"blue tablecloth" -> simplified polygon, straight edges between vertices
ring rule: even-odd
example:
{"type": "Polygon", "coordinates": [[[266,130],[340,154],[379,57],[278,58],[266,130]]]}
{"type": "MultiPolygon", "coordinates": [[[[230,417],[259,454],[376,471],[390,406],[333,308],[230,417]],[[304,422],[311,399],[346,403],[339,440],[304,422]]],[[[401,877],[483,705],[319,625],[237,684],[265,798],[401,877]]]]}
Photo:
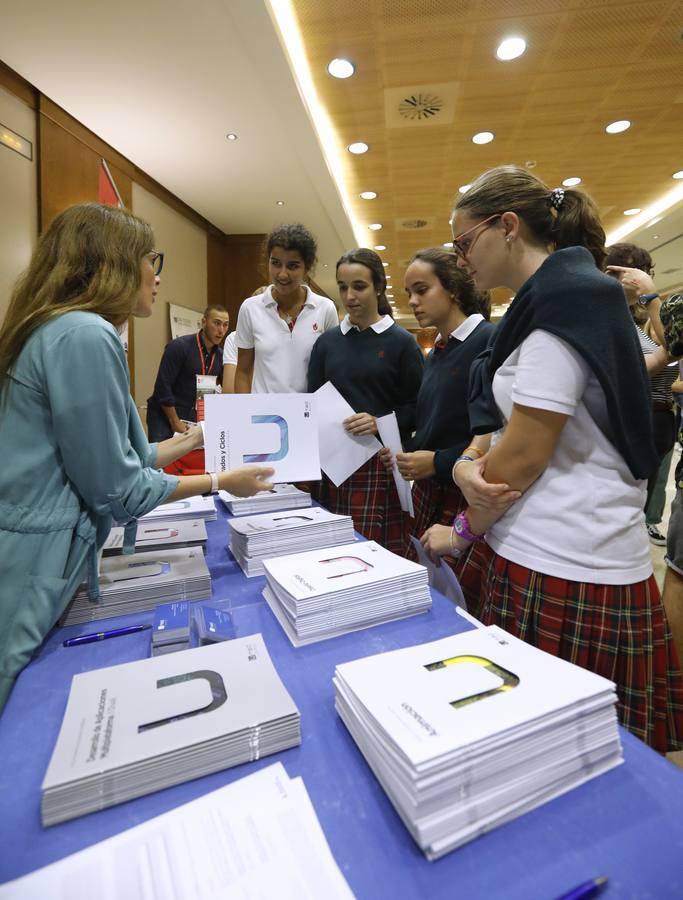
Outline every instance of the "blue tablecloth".
{"type": "MultiPolygon", "coordinates": [[[[683,773],[622,729],[625,764],[433,863],[425,861],[334,711],[332,676],[336,664],[359,657],[431,640],[471,627],[445,598],[435,594],[432,612],[294,650],[262,599],[263,578],[246,579],[226,549],[227,525],[221,508],[218,521],[207,525],[210,537],[207,555],[212,574],[214,599],[231,598],[238,637],[261,631],[283,681],[302,713],[302,747],[200,779],[47,829],[40,827],[40,786],[58,733],[72,676],[83,671],[147,656],[150,631],[74,648],[63,648],[63,639],[94,630],[91,624],[56,629],[20,677],[0,720],[0,882],[15,878],[137,824],[280,759],[291,776],[302,775],[335,858],[357,898],[505,898],[509,900],[550,900],[589,878],[604,874],[610,878],[606,898],[683,898],[683,773]]],[[[151,621],[151,612],[107,621],[107,626],[151,621]]]]}

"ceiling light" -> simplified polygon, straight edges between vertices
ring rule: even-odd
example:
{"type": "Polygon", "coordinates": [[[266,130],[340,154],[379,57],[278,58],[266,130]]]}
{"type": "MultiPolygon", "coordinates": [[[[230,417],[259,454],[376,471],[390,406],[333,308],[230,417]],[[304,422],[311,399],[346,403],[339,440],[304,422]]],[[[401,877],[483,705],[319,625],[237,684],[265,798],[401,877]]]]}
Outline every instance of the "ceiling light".
{"type": "Polygon", "coordinates": [[[678,180],[683,179],[683,170],[680,170],[672,174],[672,178],[678,180]]]}
{"type": "Polygon", "coordinates": [[[276,205],[280,206],[284,206],[285,205],[285,201],[281,200],[277,200],[276,203],[276,205]]]}
{"type": "Polygon", "coordinates": [[[386,245],[375,245],[374,248],[375,250],[380,251],[386,250],[386,245]]]}
{"type": "MultiPolygon", "coordinates": [[[[458,189],[459,193],[463,194],[467,192],[471,186],[470,184],[464,184],[466,185],[461,185],[458,189]]],[[[451,220],[449,220],[449,224],[451,224],[451,220]]]]}
{"type": "Polygon", "coordinates": [[[517,58],[525,52],[526,48],[526,42],[523,38],[517,37],[511,37],[503,40],[496,50],[496,55],[499,60],[506,61],[517,58]]]}
{"type": "Polygon", "coordinates": [[[562,180],[562,185],[566,187],[573,187],[581,183],[582,179],[579,177],[570,177],[562,180]]]}
{"type": "Polygon", "coordinates": [[[227,140],[232,141],[238,140],[237,139],[237,135],[234,133],[228,133],[226,136],[227,140]]]}
{"type": "Polygon", "coordinates": [[[360,193],[361,199],[368,200],[372,200],[377,198],[377,193],[373,191],[364,191],[360,193]]]}
{"type": "Polygon", "coordinates": [[[347,148],[350,153],[358,155],[366,153],[369,149],[369,145],[364,142],[355,142],[350,144],[349,144],[347,148]]]}
{"type": "Polygon", "coordinates": [[[453,242],[451,241],[447,242],[446,242],[441,245],[445,248],[452,249],[453,247],[453,242]]]}
{"type": "Polygon", "coordinates": [[[392,299],[393,299],[394,296],[395,295],[387,293],[389,294],[386,294],[387,298],[392,299]]]}
{"type": "Polygon", "coordinates": [[[623,214],[626,216],[631,216],[636,215],[641,212],[641,208],[631,208],[627,210],[625,210],[623,214]]]}
{"type": "Polygon", "coordinates": [[[386,267],[390,266],[389,265],[389,263],[387,262],[383,262],[383,266],[386,267]]]}
{"type": "Polygon", "coordinates": [[[345,79],[351,77],[355,71],[355,67],[352,62],[343,58],[336,58],[331,60],[327,67],[328,73],[333,77],[340,79],[345,79]]]}
{"type": "Polygon", "coordinates": [[[652,219],[665,213],[674,206],[683,200],[683,181],[678,181],[676,185],[671,188],[636,216],[631,217],[607,235],[606,240],[606,247],[622,241],[625,237],[641,228],[652,219]]]}
{"type": "Polygon", "coordinates": [[[607,125],[605,129],[606,132],[612,134],[620,133],[626,130],[631,126],[631,122],[628,120],[618,120],[607,125]]]}
{"type": "Polygon", "coordinates": [[[476,134],[472,137],[472,142],[476,144],[486,144],[492,142],[495,136],[493,132],[484,131],[476,134]]]}
{"type": "Polygon", "coordinates": [[[653,239],[655,240],[659,239],[659,235],[653,235],[653,239]]]}
{"type": "Polygon", "coordinates": [[[382,229],[382,224],[378,223],[372,223],[374,224],[369,224],[368,227],[370,230],[377,231],[382,229]]]}

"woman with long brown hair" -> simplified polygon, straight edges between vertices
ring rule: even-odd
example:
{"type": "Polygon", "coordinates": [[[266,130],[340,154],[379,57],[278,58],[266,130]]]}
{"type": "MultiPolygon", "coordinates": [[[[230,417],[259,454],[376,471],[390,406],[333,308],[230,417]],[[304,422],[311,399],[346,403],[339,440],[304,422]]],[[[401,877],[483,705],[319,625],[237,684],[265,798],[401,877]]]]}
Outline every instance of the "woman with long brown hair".
{"type": "Polygon", "coordinates": [[[118,331],[132,315],[151,316],[164,255],[155,249],[151,227],[125,210],[92,203],[69,208],[56,217],[39,240],[29,266],[16,286],[0,335],[0,562],[0,709],[5,702],[15,678],[55,622],[86,576],[92,600],[97,598],[97,549],[102,546],[113,524],[130,524],[160,503],[223,489],[246,496],[271,487],[264,479],[273,471],[254,465],[224,473],[182,477],[170,476],[158,470],[201,443],[201,428],[157,444],[148,444],[130,392],[127,363],[118,331]]]}

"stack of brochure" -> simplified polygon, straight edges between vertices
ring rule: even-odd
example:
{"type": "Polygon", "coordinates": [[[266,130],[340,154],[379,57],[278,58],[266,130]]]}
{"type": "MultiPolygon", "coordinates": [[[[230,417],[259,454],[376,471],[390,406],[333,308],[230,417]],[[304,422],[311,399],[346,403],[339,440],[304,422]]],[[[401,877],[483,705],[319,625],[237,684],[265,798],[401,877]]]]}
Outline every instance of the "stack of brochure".
{"type": "Polygon", "coordinates": [[[300,744],[300,714],[277,674],[260,633],[246,637],[78,674],[73,679],[61,729],[42,786],[42,822],[45,827],[152,792],[296,746],[300,744]]]}
{"type": "Polygon", "coordinates": [[[235,496],[226,491],[219,491],[219,497],[229,512],[233,515],[237,516],[308,507],[312,506],[310,494],[297,488],[292,484],[283,483],[275,485],[271,491],[263,491],[251,497],[243,498],[235,496]]]}
{"type": "MultiPolygon", "coordinates": [[[[135,545],[135,549],[139,551],[195,546],[205,547],[207,540],[206,526],[203,519],[167,521],[147,521],[143,520],[138,521],[135,545]]],[[[123,549],[125,528],[121,527],[113,527],[103,547],[104,556],[120,554],[123,549]]]]}
{"type": "Polygon", "coordinates": [[[267,582],[264,597],[294,646],[299,646],[427,611],[432,606],[427,571],[423,566],[396,555],[371,540],[265,560],[263,564],[267,582]]]}
{"type": "Polygon", "coordinates": [[[211,577],[201,548],[184,548],[106,557],[101,560],[99,579],[100,598],[94,603],[88,597],[86,584],[82,586],[60,620],[61,625],[76,624],[150,609],[164,601],[201,599],[211,596],[211,577]]]}
{"type": "Polygon", "coordinates": [[[217,515],[213,496],[206,497],[200,495],[181,500],[175,501],[159,505],[148,513],[140,518],[141,523],[160,520],[168,520],[177,521],[181,520],[202,519],[209,521],[217,519],[217,515]]]}
{"type": "Polygon", "coordinates": [[[353,522],[350,516],[336,515],[318,506],[299,510],[289,510],[252,516],[245,516],[229,520],[230,540],[230,550],[248,577],[263,574],[263,560],[296,552],[346,544],[354,540],[353,522]]]}
{"type": "Polygon", "coordinates": [[[534,808],[619,764],[622,760],[617,718],[615,685],[604,678],[541,651],[492,625],[429,643],[376,655],[337,666],[334,679],[337,711],[416,842],[430,859],[438,858],[475,837],[534,808]]]}

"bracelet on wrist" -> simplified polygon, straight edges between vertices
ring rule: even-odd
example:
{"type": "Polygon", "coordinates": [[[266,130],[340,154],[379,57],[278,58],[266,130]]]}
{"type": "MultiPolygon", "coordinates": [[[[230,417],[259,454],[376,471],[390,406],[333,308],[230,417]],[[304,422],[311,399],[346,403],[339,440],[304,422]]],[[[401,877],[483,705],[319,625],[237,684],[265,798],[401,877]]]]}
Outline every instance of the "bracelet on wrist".
{"type": "Polygon", "coordinates": [[[211,496],[217,494],[219,490],[219,478],[218,473],[215,472],[211,473],[206,473],[211,478],[211,484],[209,490],[203,493],[202,496],[211,496]]]}
{"type": "Polygon", "coordinates": [[[459,548],[455,546],[455,539],[457,535],[454,528],[452,526],[450,536],[450,551],[449,555],[453,558],[457,559],[463,554],[464,550],[459,548]]]}
{"type": "Polygon", "coordinates": [[[484,455],[484,451],[483,451],[477,447],[471,445],[466,447],[462,455],[468,455],[468,456],[472,453],[476,453],[480,457],[484,455]]]}

